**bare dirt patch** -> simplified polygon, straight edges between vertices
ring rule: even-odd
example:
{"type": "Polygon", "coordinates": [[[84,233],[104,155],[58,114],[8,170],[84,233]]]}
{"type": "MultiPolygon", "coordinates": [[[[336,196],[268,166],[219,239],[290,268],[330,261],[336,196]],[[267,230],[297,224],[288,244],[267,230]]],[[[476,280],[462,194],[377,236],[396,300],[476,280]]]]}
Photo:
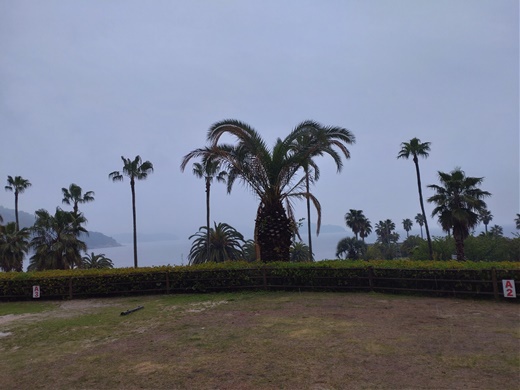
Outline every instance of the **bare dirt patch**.
{"type": "Polygon", "coordinates": [[[79,300],[84,307],[60,307],[54,311],[75,310],[78,316],[83,315],[81,326],[68,320],[53,331],[65,335],[42,343],[29,327],[27,333],[44,351],[24,364],[28,346],[6,344],[11,337],[0,338],[0,349],[5,358],[0,360],[0,383],[8,389],[36,387],[46,389],[345,389],[518,389],[520,364],[520,311],[518,305],[502,302],[396,296],[373,294],[297,293],[249,293],[204,296],[197,302],[187,302],[175,297],[146,297],[145,309],[125,317],[114,316],[89,325],[88,320],[108,304],[121,305],[121,301],[91,300],[91,304],[79,300]]]}

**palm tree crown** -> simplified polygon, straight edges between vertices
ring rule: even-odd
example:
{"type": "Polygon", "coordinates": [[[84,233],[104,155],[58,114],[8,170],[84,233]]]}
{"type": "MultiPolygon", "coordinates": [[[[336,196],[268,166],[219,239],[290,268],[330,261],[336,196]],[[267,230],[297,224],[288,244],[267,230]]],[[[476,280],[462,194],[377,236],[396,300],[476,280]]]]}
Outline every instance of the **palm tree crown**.
{"type": "Polygon", "coordinates": [[[364,215],[362,210],[360,210],[350,209],[348,213],[345,214],[345,221],[347,226],[351,229],[354,234],[356,239],[358,239],[358,236],[366,219],[364,215]]]}
{"type": "Polygon", "coordinates": [[[318,220],[320,220],[320,205],[316,198],[305,190],[305,178],[296,178],[298,170],[312,157],[326,153],[336,157],[340,155],[328,144],[324,144],[318,135],[312,135],[309,144],[301,148],[295,148],[296,140],[304,134],[310,133],[312,128],[324,129],[335,134],[339,143],[352,135],[348,130],[341,128],[326,128],[313,121],[302,122],[284,139],[278,139],[272,149],[268,148],[258,132],[245,123],[235,120],[225,120],[211,125],[207,136],[210,146],[192,151],[184,159],[190,159],[194,157],[211,158],[219,161],[228,173],[227,187],[229,193],[237,179],[252,190],[260,199],[255,226],[255,242],[258,248],[257,255],[264,261],[287,261],[289,257],[289,250],[295,225],[293,213],[289,198],[310,199],[318,211],[318,220]],[[228,135],[236,139],[236,144],[218,144],[222,135],[228,135]],[[287,210],[283,206],[285,201],[287,210]]]}
{"type": "Polygon", "coordinates": [[[15,207],[16,229],[18,230],[20,229],[18,213],[18,200],[19,194],[24,193],[26,189],[30,187],[31,183],[26,179],[20,176],[16,176],[13,178],[12,176],[8,176],[8,181],[7,179],[8,185],[4,187],[6,191],[14,192],[15,198],[15,207]]]}
{"type": "Polygon", "coordinates": [[[443,230],[448,231],[452,230],[456,245],[457,251],[457,260],[464,260],[464,240],[468,237],[470,229],[476,226],[479,221],[479,216],[486,208],[486,204],[482,199],[491,195],[491,194],[478,188],[483,181],[483,178],[473,177],[468,177],[459,167],[448,173],[438,172],[440,185],[429,185],[428,187],[434,190],[436,194],[429,198],[428,202],[437,204],[432,213],[432,216],[438,215],[438,220],[443,230]]]}
{"type": "MultiPolygon", "coordinates": [[[[412,156],[416,171],[418,189],[420,204],[428,242],[430,260],[433,260],[433,252],[430,234],[429,231],[428,223],[425,212],[422,191],[422,189],[418,157],[426,158],[429,156],[430,146],[430,142],[421,142],[419,138],[414,138],[407,142],[401,143],[401,149],[396,158],[403,158],[408,159],[412,156]]],[[[421,226],[421,233],[422,231],[422,224],[421,226]]]]}
{"type": "Polygon", "coordinates": [[[409,232],[411,229],[413,225],[413,223],[411,219],[407,218],[405,220],[404,218],[402,222],[403,226],[403,227],[407,234],[407,239],[409,236],[409,232]]]}
{"type": "Polygon", "coordinates": [[[63,196],[62,203],[69,205],[73,204],[73,212],[77,214],[78,212],[78,204],[82,204],[94,201],[94,197],[95,193],[92,191],[88,191],[83,194],[82,192],[82,188],[76,184],[72,183],[68,188],[62,188],[62,192],[63,196]]]}
{"type": "Polygon", "coordinates": [[[133,230],[134,261],[134,267],[138,268],[137,247],[137,236],[136,217],[135,194],[135,180],[143,180],[147,178],[149,174],[154,171],[153,164],[149,161],[143,162],[140,156],[138,154],[133,160],[121,156],[123,163],[123,168],[122,173],[118,171],[111,172],[108,177],[114,181],[123,181],[123,177],[126,176],[130,178],[130,182],[132,198],[133,230]]]}
{"type": "Polygon", "coordinates": [[[423,214],[419,213],[415,216],[415,220],[420,227],[421,234],[421,238],[423,238],[423,233],[422,228],[424,224],[425,219],[424,218],[423,214]]]}
{"type": "Polygon", "coordinates": [[[215,223],[214,228],[210,229],[209,240],[210,238],[210,246],[209,258],[207,252],[207,245],[206,241],[208,236],[205,231],[206,226],[199,228],[199,232],[189,237],[189,239],[195,238],[188,256],[190,264],[200,264],[211,261],[214,262],[219,262],[243,259],[243,254],[242,247],[245,243],[244,236],[231,226],[225,223],[215,223]]]}
{"type": "Polygon", "coordinates": [[[488,231],[488,225],[491,221],[493,218],[493,216],[489,210],[485,209],[481,211],[479,217],[485,227],[485,232],[487,235],[488,231]]]}
{"type": "MultiPolygon", "coordinates": [[[[345,144],[355,144],[355,137],[350,131],[334,127],[324,127],[312,121],[307,121],[308,128],[308,132],[302,132],[293,142],[292,146],[295,152],[309,148],[314,151],[302,162],[302,167],[304,171],[306,193],[310,195],[310,184],[315,182],[319,179],[320,171],[318,165],[314,162],[314,157],[326,154],[330,155],[333,159],[339,173],[343,167],[342,154],[345,159],[350,159],[350,153],[345,144]],[[335,149],[339,149],[339,153],[335,149]]],[[[307,224],[310,261],[313,261],[310,206],[310,198],[308,195],[306,199],[307,215],[307,224]]],[[[318,217],[317,230],[316,234],[319,234],[321,219],[318,217]]]]}

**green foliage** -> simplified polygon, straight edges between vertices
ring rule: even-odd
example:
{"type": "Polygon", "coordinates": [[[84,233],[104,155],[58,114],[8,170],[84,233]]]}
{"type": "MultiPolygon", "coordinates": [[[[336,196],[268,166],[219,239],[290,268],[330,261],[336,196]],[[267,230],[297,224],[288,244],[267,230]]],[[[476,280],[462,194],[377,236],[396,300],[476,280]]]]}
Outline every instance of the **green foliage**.
{"type": "Polygon", "coordinates": [[[336,257],[341,258],[347,258],[352,260],[356,260],[362,258],[365,254],[367,250],[367,245],[363,241],[359,240],[354,237],[346,237],[339,241],[337,245],[336,252],[336,257]]]}
{"type": "Polygon", "coordinates": [[[31,242],[31,246],[34,250],[34,254],[30,260],[29,268],[31,271],[51,269],[66,269],[81,266],[81,257],[80,252],[86,250],[86,244],[78,238],[81,232],[86,233],[82,225],[87,221],[81,213],[77,214],[72,212],[68,212],[61,210],[58,206],[54,215],[49,214],[48,211],[42,209],[36,211],[36,220],[32,229],[33,235],[31,242]]]}
{"type": "Polygon", "coordinates": [[[311,257],[310,254],[310,249],[308,245],[302,242],[293,242],[290,249],[290,261],[293,262],[308,262],[311,257]]]}
{"type": "Polygon", "coordinates": [[[113,268],[113,264],[112,260],[106,257],[105,254],[95,254],[92,251],[91,254],[88,254],[83,257],[80,268],[87,269],[96,269],[113,268]]]}
{"type": "Polygon", "coordinates": [[[21,272],[23,269],[23,258],[28,253],[29,247],[29,239],[30,231],[26,227],[19,230],[16,227],[16,223],[12,222],[2,226],[0,224],[0,269],[7,272],[12,271],[16,271],[21,272]]]}
{"type": "Polygon", "coordinates": [[[420,237],[416,235],[412,235],[412,236],[407,237],[407,239],[402,243],[400,247],[401,256],[411,258],[413,255],[415,251],[419,250],[419,249],[422,244],[426,244],[427,245],[426,241],[420,237]]]}
{"type": "Polygon", "coordinates": [[[207,262],[220,262],[243,259],[243,254],[242,247],[245,243],[244,236],[231,226],[225,223],[214,223],[214,228],[210,229],[209,234],[205,226],[199,228],[199,232],[189,237],[189,239],[195,238],[188,256],[190,264],[199,264],[207,262]],[[210,241],[208,245],[208,237],[210,241]]]}
{"type": "Polygon", "coordinates": [[[373,287],[370,281],[372,277],[377,277],[375,287],[380,291],[394,291],[399,288],[470,292],[492,294],[490,270],[495,267],[498,279],[520,279],[520,263],[506,262],[477,262],[396,260],[390,261],[378,260],[366,261],[331,260],[312,263],[301,263],[279,262],[266,264],[262,263],[235,262],[209,263],[193,266],[112,269],[96,270],[59,270],[23,273],[0,273],[0,299],[31,299],[33,285],[40,285],[42,299],[101,296],[223,291],[254,289],[356,290],[366,291],[373,287]]]}
{"type": "MultiPolygon", "coordinates": [[[[477,236],[469,236],[465,242],[465,247],[466,257],[472,261],[484,261],[488,262],[503,261],[507,261],[516,262],[520,261],[520,238],[509,238],[484,234],[477,236]]],[[[453,237],[434,237],[432,244],[433,244],[434,260],[451,260],[456,251],[455,241],[453,237]]],[[[426,260],[428,257],[428,249],[424,242],[420,242],[418,246],[409,256],[412,260],[426,260]]]]}

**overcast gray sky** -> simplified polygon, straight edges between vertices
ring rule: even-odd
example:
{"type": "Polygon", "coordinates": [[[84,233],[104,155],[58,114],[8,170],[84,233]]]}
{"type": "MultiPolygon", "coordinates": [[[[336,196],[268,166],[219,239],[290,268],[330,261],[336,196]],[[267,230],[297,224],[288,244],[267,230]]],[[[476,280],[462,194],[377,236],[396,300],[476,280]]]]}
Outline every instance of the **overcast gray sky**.
{"type": "MultiPolygon", "coordinates": [[[[438,183],[437,172],[460,167],[470,176],[485,177],[482,188],[493,193],[487,204],[495,219],[490,224],[511,225],[519,208],[519,4],[517,0],[278,1],[214,0],[175,1],[91,0],[80,1],[0,0],[0,124],[1,138],[0,177],[5,186],[7,175],[21,175],[34,185],[20,197],[20,209],[31,213],[42,207],[50,211],[61,205],[61,189],[73,182],[96,193],[95,202],[82,206],[90,230],[111,234],[131,232],[131,199],[129,182],[111,183],[107,173],[122,169],[121,155],[132,158],[138,155],[154,164],[155,173],[136,185],[139,232],[170,232],[182,235],[194,233],[205,223],[204,182],[178,167],[184,154],[206,144],[206,131],[213,122],[232,117],[252,125],[271,145],[306,118],[350,129],[358,140],[339,175],[330,157],[319,160],[322,176],[313,191],[322,204],[323,223],[344,226],[344,215],[350,208],[361,209],[373,223],[390,217],[399,227],[403,218],[413,218],[420,211],[413,161],[396,160],[401,143],[415,137],[431,142],[430,158],[419,161],[424,185],[438,183]]],[[[253,228],[257,199],[239,183],[229,196],[222,184],[215,184],[212,193],[212,220],[244,229],[253,228]]],[[[0,205],[14,208],[14,196],[1,190],[0,205]]],[[[297,204],[297,217],[304,217],[304,203],[297,204]]],[[[424,187],[425,198],[433,193],[424,187]]]]}

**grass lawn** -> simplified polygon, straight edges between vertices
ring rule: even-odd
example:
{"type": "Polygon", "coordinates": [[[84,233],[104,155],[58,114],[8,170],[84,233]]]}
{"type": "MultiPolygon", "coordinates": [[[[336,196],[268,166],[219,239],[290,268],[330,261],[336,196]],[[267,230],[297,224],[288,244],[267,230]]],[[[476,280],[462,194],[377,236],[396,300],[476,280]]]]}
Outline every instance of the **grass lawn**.
{"type": "Polygon", "coordinates": [[[63,301],[0,303],[0,388],[6,389],[338,389],[518,389],[520,381],[520,309],[515,303],[445,298],[415,297],[366,293],[331,293],[245,292],[229,294],[172,295],[63,301]],[[143,309],[124,317],[119,313],[143,305],[143,309]]]}

